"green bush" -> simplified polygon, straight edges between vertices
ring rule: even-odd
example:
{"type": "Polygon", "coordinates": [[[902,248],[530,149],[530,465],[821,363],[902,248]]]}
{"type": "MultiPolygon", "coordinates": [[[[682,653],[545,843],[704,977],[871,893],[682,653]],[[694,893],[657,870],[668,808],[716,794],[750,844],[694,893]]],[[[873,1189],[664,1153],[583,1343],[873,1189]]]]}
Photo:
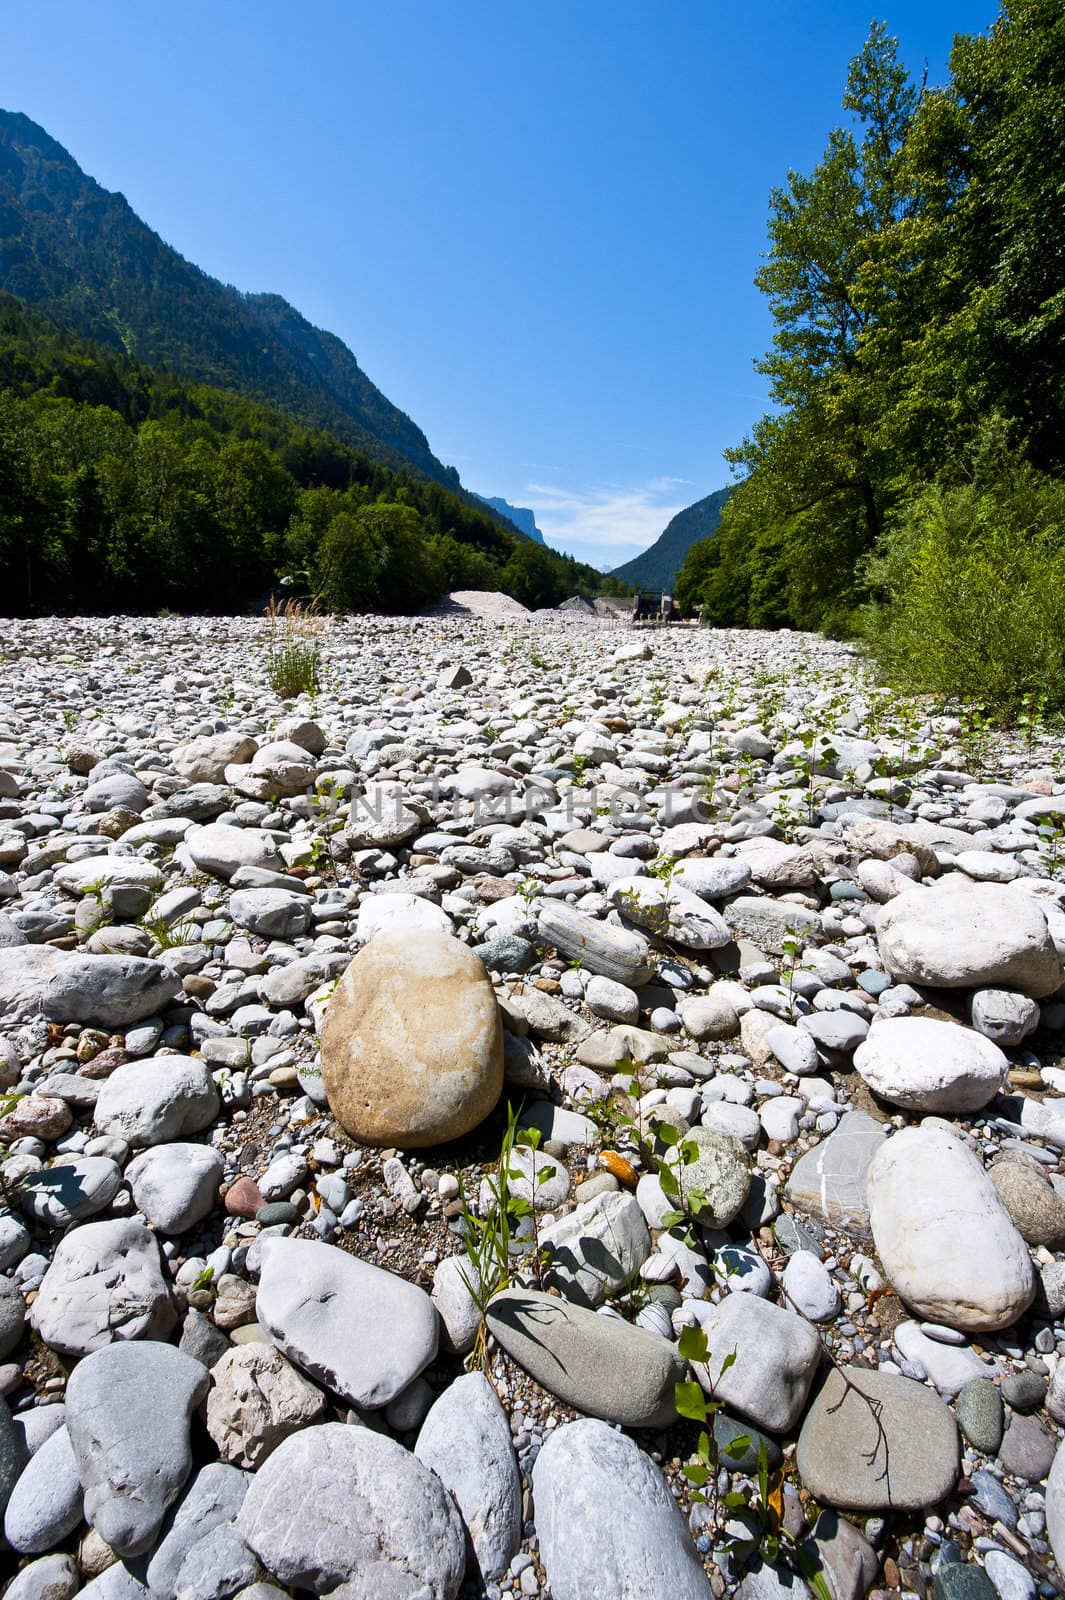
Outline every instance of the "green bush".
{"type": "Polygon", "coordinates": [[[877,599],[864,610],[864,633],[881,673],[910,692],[925,691],[978,703],[1004,721],[1016,713],[1025,695],[1046,696],[1049,708],[1065,707],[1065,485],[1022,467],[1000,484],[928,489],[907,506],[866,571],[877,599]]]}

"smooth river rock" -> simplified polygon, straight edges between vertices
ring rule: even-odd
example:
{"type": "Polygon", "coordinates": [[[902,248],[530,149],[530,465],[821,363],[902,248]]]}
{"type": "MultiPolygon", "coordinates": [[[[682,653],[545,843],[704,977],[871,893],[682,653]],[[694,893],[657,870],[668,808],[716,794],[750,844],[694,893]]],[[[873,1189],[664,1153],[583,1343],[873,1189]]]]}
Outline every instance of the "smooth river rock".
{"type": "Polygon", "coordinates": [[[393,1440],[365,1428],[332,1423],[303,1430],[283,1442],[254,1477],[237,1520],[242,1537],[274,1577],[289,1588],[339,1596],[343,1600],[454,1600],[465,1567],[465,1540],[461,1520],[442,1482],[412,1454],[393,1440]]]}
{"type": "Polygon", "coordinates": [[[893,1510],[924,1511],[940,1503],[953,1490],[959,1472],[959,1443],[957,1426],[947,1406],[930,1390],[908,1378],[863,1367],[852,1366],[830,1370],[808,1411],[798,1441],[797,1464],[802,1481],[815,1499],[838,1507],[865,1512],[893,1510]]]}
{"type": "Polygon", "coordinates": [[[272,1237],[263,1241],[261,1276],[255,1305],[258,1321],[281,1351],[301,1369],[355,1406],[371,1408],[386,1407],[436,1356],[439,1322],[429,1295],[404,1279],[327,1244],[299,1239],[272,1237]]]}
{"type": "Polygon", "coordinates": [[[83,954],[60,950],[46,943],[0,948],[0,1012],[23,1017],[42,1015],[51,1021],[95,1023],[109,1028],[123,1028],[161,1012],[180,992],[181,979],[161,962],[136,956],[83,954]]]}
{"type": "Polygon", "coordinates": [[[661,1471],[630,1437],[588,1418],[565,1424],[550,1434],[538,1456],[532,1476],[541,1559],[555,1600],[711,1600],[712,1591],[687,1528],[661,1471]]]}
{"type": "Polygon", "coordinates": [[[357,955],[341,978],[328,1007],[322,1034],[322,1078],[333,1114],[353,1137],[369,1144],[419,1148],[445,1142],[469,1132],[495,1108],[504,1083],[502,1027],[494,991],[481,961],[459,940],[440,932],[414,930],[401,933],[381,933],[357,955]]]}
{"type": "Polygon", "coordinates": [[[169,1345],[149,1341],[137,1344],[113,1344],[87,1357],[73,1371],[66,1392],[66,1423],[85,1494],[85,1518],[120,1557],[137,1556],[152,1546],[164,1516],[189,1475],[192,1462],[189,1435],[191,1414],[207,1392],[209,1376],[202,1364],[169,1345]]]}
{"type": "Polygon", "coordinates": [[[881,1098],[906,1109],[925,1112],[965,1113],[983,1108],[1005,1084],[1010,1062],[995,1043],[972,1029],[946,1021],[922,1017],[898,1017],[878,1021],[854,1053],[854,1065],[863,1079],[881,1098]]]}
{"type": "Polygon", "coordinates": [[[494,1296],[487,1314],[488,1328],[504,1350],[542,1387],[581,1412],[630,1427],[666,1427],[675,1419],[674,1385],[685,1377],[686,1366],[668,1341],[621,1320],[605,1316],[539,1291],[511,1289],[494,1296]]]}
{"type": "Polygon", "coordinates": [[[978,1156],[960,1140],[939,1127],[912,1127],[901,1130],[886,1142],[869,1167],[868,1188],[872,1233],[884,1270],[899,1295],[925,1319],[969,1332],[997,1330],[1011,1326],[1028,1307],[1035,1295],[1035,1275],[1028,1249],[978,1156]]]}
{"type": "Polygon", "coordinates": [[[518,1548],[522,1530],[522,1488],[508,1420],[494,1389],[482,1372],[472,1372],[456,1378],[431,1407],[419,1433],[415,1449],[416,1456],[437,1475],[455,1501],[461,1513],[481,1575],[487,1582],[502,1577],[518,1548]]]}
{"type": "Polygon", "coordinates": [[[159,1248],[155,1237],[139,1220],[117,1219],[84,1224],[65,1234],[56,1248],[30,1312],[30,1321],[47,1345],[68,1356],[85,1356],[116,1341],[163,1339],[175,1325],[176,1313],[161,1266],[159,1248]]]}
{"type": "Polygon", "coordinates": [[[1007,987],[1038,999],[1053,993],[1062,983],[1062,969],[1044,913],[1032,896],[1006,885],[973,882],[959,873],[948,875],[923,892],[900,895],[886,906],[877,925],[877,939],[885,968],[897,981],[943,988],[1007,987]]]}

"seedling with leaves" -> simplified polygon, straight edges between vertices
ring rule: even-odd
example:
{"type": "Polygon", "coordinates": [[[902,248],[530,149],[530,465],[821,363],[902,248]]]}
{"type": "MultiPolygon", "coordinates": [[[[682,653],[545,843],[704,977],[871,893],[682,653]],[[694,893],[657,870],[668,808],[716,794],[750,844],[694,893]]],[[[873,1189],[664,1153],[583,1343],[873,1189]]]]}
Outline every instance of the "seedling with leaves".
{"type": "MultiPolygon", "coordinates": [[[[486,1199],[482,1214],[470,1204],[460,1178],[460,1200],[467,1252],[473,1273],[462,1275],[479,1314],[478,1332],[467,1363],[468,1370],[487,1369],[487,1311],[494,1296],[510,1286],[520,1261],[528,1261],[538,1278],[541,1263],[534,1204],[510,1191],[514,1147],[523,1145],[536,1151],[540,1142],[539,1130],[518,1130],[518,1111],[508,1102],[507,1119],[496,1167],[486,1180],[486,1199]],[[517,1231],[524,1217],[532,1218],[532,1247],[527,1253],[517,1231]]],[[[536,1171],[535,1156],[532,1165],[534,1185],[540,1186],[552,1176],[549,1164],[536,1171]]]]}

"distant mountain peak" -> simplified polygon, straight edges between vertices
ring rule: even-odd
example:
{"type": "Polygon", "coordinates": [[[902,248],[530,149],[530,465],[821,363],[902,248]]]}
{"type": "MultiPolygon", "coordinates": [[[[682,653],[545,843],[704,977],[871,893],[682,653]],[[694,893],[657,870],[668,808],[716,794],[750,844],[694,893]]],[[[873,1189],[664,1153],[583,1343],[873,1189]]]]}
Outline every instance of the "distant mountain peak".
{"type": "Polygon", "coordinates": [[[136,214],[122,195],[103,189],[52,136],[23,113],[0,110],[0,288],[43,310],[74,331],[185,378],[237,390],[278,407],[307,424],[329,430],[383,464],[435,480],[463,494],[454,469],[445,467],[433,454],[422,430],[371,383],[342,339],[314,326],[278,294],[242,292],[213,278],[178,254],[136,214]]]}
{"type": "Polygon", "coordinates": [[[690,547],[715,532],[731,489],[727,487],[712,493],[676,514],[655,543],[640,555],[613,570],[611,575],[638,587],[658,589],[672,593],[679,570],[690,547]]]}
{"type": "Polygon", "coordinates": [[[546,544],[543,534],[536,524],[534,511],[529,508],[515,507],[501,497],[486,497],[476,494],[476,498],[505,517],[528,538],[542,545],[546,544]]]}

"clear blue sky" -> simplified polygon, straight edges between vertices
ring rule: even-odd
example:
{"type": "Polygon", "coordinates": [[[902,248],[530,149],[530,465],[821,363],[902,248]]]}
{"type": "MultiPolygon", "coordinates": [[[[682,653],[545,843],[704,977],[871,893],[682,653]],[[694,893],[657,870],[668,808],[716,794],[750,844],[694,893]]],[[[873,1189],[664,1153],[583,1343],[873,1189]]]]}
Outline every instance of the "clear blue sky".
{"type": "Polygon", "coordinates": [[[739,439],[763,409],[764,388],[750,366],[769,341],[769,316],[751,281],[764,245],[768,193],[790,167],[809,168],[837,121],[845,71],[874,14],[885,17],[912,68],[942,82],[952,35],[989,26],[995,0],[833,0],[539,0],[185,0],[173,7],[132,0],[35,0],[5,7],[0,103],[40,121],[104,186],[119,190],[165,239],[207,271],[244,289],[277,291],[350,345],[370,377],[423,427],[437,456],[456,465],[468,487],[533,507],[549,541],[603,567],[624,560],[653,541],[673,511],[729,481],[721,450],[739,439]]]}

